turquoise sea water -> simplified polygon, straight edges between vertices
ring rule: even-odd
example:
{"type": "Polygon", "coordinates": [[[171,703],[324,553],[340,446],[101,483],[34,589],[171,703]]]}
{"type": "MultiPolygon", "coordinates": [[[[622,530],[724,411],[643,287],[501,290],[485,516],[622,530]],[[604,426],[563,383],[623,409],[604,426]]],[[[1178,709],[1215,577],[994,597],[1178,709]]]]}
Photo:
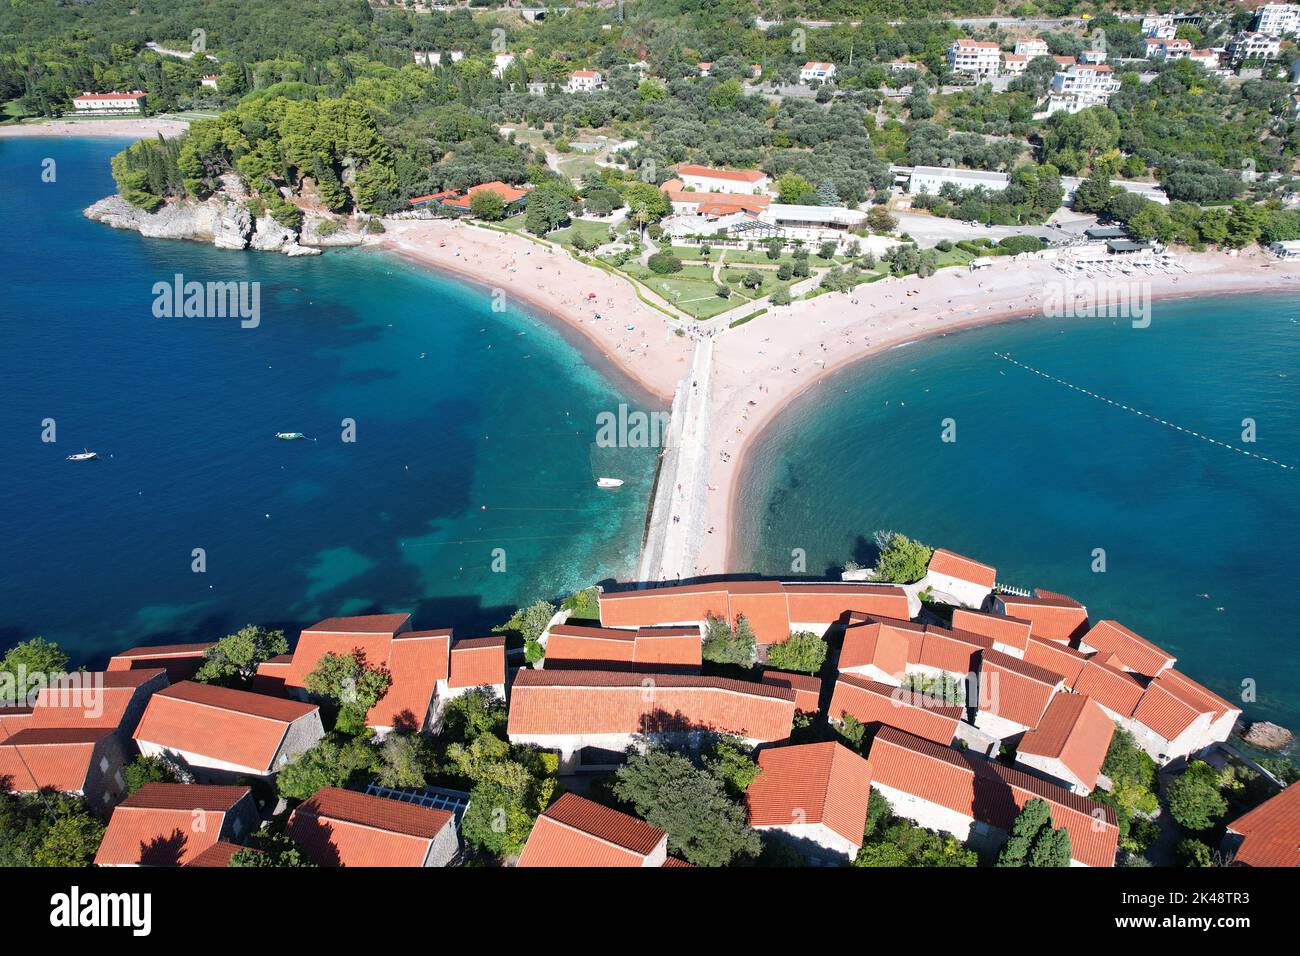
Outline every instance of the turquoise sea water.
{"type": "Polygon", "coordinates": [[[1293,297],[1254,296],[1155,303],[1149,329],[1134,329],[1125,319],[1026,320],[912,344],[834,375],[801,399],[758,440],[742,488],[740,549],[760,572],[789,575],[792,548],[806,549],[809,572],[821,573],[853,556],[864,565],[874,559],[872,531],[888,528],[993,563],[1006,584],[1063,591],[1086,603],[1093,618],[1114,617],[1178,656],[1180,668],[1231,699],[1240,699],[1243,679],[1256,681],[1258,701],[1247,713],[1300,727],[1300,630],[1292,607],[1300,574],[1300,472],[1253,460],[1063,387],[995,357],[996,351],[1160,419],[1300,467],[1300,303],[1293,297]],[[1243,418],[1256,420],[1257,442],[1242,442],[1243,418]],[[945,418],[955,420],[956,442],[940,441],[945,418]],[[1106,571],[1093,573],[1094,549],[1105,549],[1106,571]]]}
{"type": "Polygon", "coordinates": [[[5,279],[0,308],[0,647],[37,633],[60,642],[83,664],[130,644],[210,639],[251,621],[298,628],[326,615],[409,609],[422,627],[457,626],[467,635],[500,622],[521,602],[560,596],[591,581],[633,574],[654,467],[653,451],[600,452],[592,447],[597,413],[646,402],[614,385],[555,330],[522,309],[493,314],[486,292],[423,272],[386,255],[349,250],[296,261],[272,254],[219,251],[198,243],[152,240],[84,220],[80,209],[113,190],[107,159],[125,143],[88,140],[0,140],[1,259],[5,279]],[[261,325],[243,330],[236,319],[153,317],[153,284],[177,274],[196,281],[260,281],[261,325]],[[600,474],[615,474],[628,482],[615,493],[594,488],[600,474]],[[64,457],[87,447],[100,453],[102,461],[70,464],[64,457]],[[277,442],[277,431],[304,431],[312,441],[277,442]],[[57,444],[42,443],[42,421],[56,422],[57,444]],[[341,441],[344,418],[356,420],[356,443],[341,441]],[[57,162],[55,183],[40,179],[46,157],[57,162]],[[207,572],[192,572],[195,548],[205,549],[207,572]],[[503,549],[504,571],[493,570],[494,549],[503,549]]]}

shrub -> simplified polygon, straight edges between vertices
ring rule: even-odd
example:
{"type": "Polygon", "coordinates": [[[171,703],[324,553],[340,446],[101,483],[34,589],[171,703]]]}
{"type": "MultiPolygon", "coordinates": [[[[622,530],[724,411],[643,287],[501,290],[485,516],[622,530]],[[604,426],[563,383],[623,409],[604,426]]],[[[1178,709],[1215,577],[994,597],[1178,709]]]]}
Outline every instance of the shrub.
{"type": "Polygon", "coordinates": [[[681,260],[667,252],[659,252],[650,256],[648,262],[650,269],[657,274],[664,275],[680,272],[683,268],[681,260]]]}
{"type": "Polygon", "coordinates": [[[821,669],[827,654],[827,644],[822,638],[812,632],[802,631],[792,635],[786,642],[772,645],[768,651],[767,664],[779,669],[814,674],[821,669]]]}

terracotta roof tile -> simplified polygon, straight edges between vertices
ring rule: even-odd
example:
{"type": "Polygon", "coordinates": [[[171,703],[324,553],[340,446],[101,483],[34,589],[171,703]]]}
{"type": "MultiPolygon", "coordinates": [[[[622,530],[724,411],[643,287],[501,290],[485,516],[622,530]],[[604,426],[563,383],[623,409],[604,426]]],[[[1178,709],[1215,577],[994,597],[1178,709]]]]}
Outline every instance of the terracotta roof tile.
{"type": "Polygon", "coordinates": [[[1092,697],[1099,704],[1122,717],[1131,717],[1143,695],[1144,685],[1127,673],[1109,665],[1090,659],[1084,666],[1072,685],[1074,692],[1092,697]]]}
{"type": "Polygon", "coordinates": [[[909,690],[865,679],[854,674],[844,673],[836,680],[828,717],[839,720],[847,713],[866,725],[892,726],[946,745],[951,742],[964,712],[961,707],[945,704],[935,698],[909,690]]]}
{"type": "Polygon", "coordinates": [[[1037,727],[1026,733],[1017,749],[1020,753],[1059,759],[1089,791],[1093,790],[1116,726],[1097,705],[1084,695],[1061,693],[1053,698],[1037,727]]]}
{"type": "Polygon", "coordinates": [[[1125,668],[1150,677],[1154,677],[1175,662],[1175,658],[1152,643],[1115,620],[1104,620],[1096,623],[1081,639],[1081,645],[1086,645],[1096,651],[1114,653],[1125,668]]]}
{"type": "Polygon", "coordinates": [[[257,773],[267,773],[292,722],[319,710],[316,705],[237,690],[183,681],[153,695],[134,734],[136,740],[152,743],[171,750],[196,754],[249,768],[257,773]]]}
{"type": "Polygon", "coordinates": [[[538,818],[517,864],[521,867],[638,867],[666,841],[666,833],[634,817],[601,805],[572,793],[565,793],[538,818]]]}
{"type": "Polygon", "coordinates": [[[1073,859],[1091,866],[1114,866],[1119,835],[1113,810],[1024,772],[886,727],[875,736],[869,754],[873,783],[907,793],[1007,831],[1024,804],[1036,796],[1048,802],[1054,827],[1064,827],[1070,832],[1073,859]]]}
{"type": "Polygon", "coordinates": [[[1087,610],[1072,598],[1039,589],[1034,597],[1028,598],[1007,594],[998,594],[997,598],[1005,610],[1006,616],[1029,621],[1032,634],[1061,643],[1070,643],[1087,630],[1087,610]]]}
{"type": "Polygon", "coordinates": [[[1005,645],[1024,651],[1027,645],[1031,626],[1028,621],[962,608],[954,608],[951,627],[985,636],[1005,645]]]}
{"type": "Polygon", "coordinates": [[[219,840],[225,825],[226,815],[243,799],[248,798],[251,792],[248,787],[150,783],[115,808],[95,858],[96,865],[134,865],[171,866],[187,864],[219,840]]]}
{"type": "Polygon", "coordinates": [[[337,788],[324,788],[294,810],[286,826],[286,833],[320,866],[371,867],[389,866],[419,867],[424,865],[432,842],[453,820],[451,811],[423,807],[390,799],[337,788]]]}
{"type": "Polygon", "coordinates": [[[1245,838],[1235,853],[1235,864],[1255,867],[1300,867],[1300,786],[1293,784],[1281,792],[1228,825],[1228,830],[1245,838]]]}
{"type": "Polygon", "coordinates": [[[996,581],[996,571],[993,567],[944,549],[935,548],[928,566],[928,571],[992,589],[996,581]]]}
{"type": "Polygon", "coordinates": [[[196,854],[184,865],[189,867],[202,868],[228,868],[233,855],[243,849],[239,844],[218,840],[206,849],[196,854]]]}
{"type": "Polygon", "coordinates": [[[823,680],[819,676],[792,673],[774,670],[763,670],[761,677],[762,683],[795,690],[795,710],[813,714],[818,710],[823,680]]]}
{"type": "Polygon", "coordinates": [[[793,721],[795,690],[728,678],[674,674],[637,674],[601,671],[520,669],[512,685],[508,727],[511,736],[593,733],[628,734],[705,728],[765,740],[782,740],[788,737],[793,721]]]}
{"type": "Polygon", "coordinates": [[[506,677],[505,652],[505,638],[501,636],[459,640],[451,646],[448,686],[453,688],[476,687],[487,685],[504,685],[506,677]]]}
{"type": "Polygon", "coordinates": [[[1050,640],[1030,636],[1023,660],[1060,675],[1067,685],[1071,685],[1078,676],[1087,660],[1087,656],[1074,649],[1050,640]]]}
{"type": "Polygon", "coordinates": [[[978,709],[1030,728],[1037,725],[1061,682],[1058,675],[1016,658],[994,651],[983,651],[980,671],[978,709]]]}
{"type": "Polygon", "coordinates": [[[748,788],[746,799],[751,826],[758,827],[821,823],[856,847],[861,845],[870,793],[870,767],[862,757],[837,742],[818,743],[772,748],[761,751],[758,757],[761,773],[748,788]]]}
{"type": "Polygon", "coordinates": [[[83,792],[91,770],[96,746],[115,732],[112,728],[92,727],[68,728],[28,728],[12,733],[0,743],[0,781],[7,781],[8,788],[15,791],[30,791],[47,788],[70,793],[83,792]]]}

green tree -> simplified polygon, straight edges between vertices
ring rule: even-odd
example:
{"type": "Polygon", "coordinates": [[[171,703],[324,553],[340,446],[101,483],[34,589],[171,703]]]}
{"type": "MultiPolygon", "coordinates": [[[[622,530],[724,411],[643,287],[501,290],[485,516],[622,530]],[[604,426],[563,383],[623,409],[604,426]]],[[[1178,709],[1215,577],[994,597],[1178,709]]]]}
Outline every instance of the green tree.
{"type": "Polygon", "coordinates": [[[1211,830],[1222,822],[1227,810],[1227,803],[1220,790],[1220,778],[1214,768],[1204,761],[1195,760],[1166,787],[1165,799],[1174,820],[1188,831],[1199,832],[1211,830]]]}
{"type": "Polygon", "coordinates": [[[283,631],[266,629],[248,624],[235,633],[222,638],[204,651],[204,660],[195,675],[197,681],[233,687],[245,687],[251,684],[259,664],[273,657],[287,653],[288,647],[283,631]]]}
{"type": "Polygon", "coordinates": [[[783,670],[815,674],[820,670],[826,658],[828,648],[826,642],[819,636],[809,631],[798,631],[785,642],[771,645],[768,650],[767,663],[771,666],[783,670]]]}
{"type": "Polygon", "coordinates": [[[79,801],[64,800],[55,804],[52,819],[33,855],[33,865],[41,867],[87,867],[92,864],[105,832],[104,824],[91,815],[79,801]]]}
{"type": "Polygon", "coordinates": [[[752,754],[752,749],[746,745],[742,739],[730,736],[721,736],[714,741],[704,757],[704,762],[707,769],[724,782],[729,794],[736,798],[742,798],[749,786],[761,772],[758,764],[752,754]]]}
{"type": "Polygon", "coordinates": [[[613,791],[617,798],[633,806],[636,813],[652,825],[667,832],[670,851],[680,854],[696,866],[724,867],[738,856],[757,857],[761,850],[760,838],[747,826],[744,806],[729,797],[724,782],[708,770],[698,768],[684,756],[664,750],[652,749],[643,755],[634,756],[616,771],[613,791]]]}
{"type": "Polygon", "coordinates": [[[308,858],[296,842],[284,833],[275,833],[265,830],[259,830],[249,836],[248,845],[235,852],[229,860],[229,866],[235,868],[315,868],[316,864],[308,858]]]}
{"type": "Polygon", "coordinates": [[[762,274],[758,270],[750,269],[741,277],[741,285],[748,289],[757,290],[762,286],[763,280],[762,274]]]}
{"type": "Polygon", "coordinates": [[[386,667],[376,667],[367,663],[363,652],[356,650],[343,654],[325,653],[318,661],[316,667],[304,678],[304,686],[310,694],[333,702],[339,708],[335,728],[343,733],[358,734],[365,730],[367,714],[386,694],[391,682],[391,677],[386,667]]]}
{"type": "Polygon", "coordinates": [[[656,223],[672,211],[671,203],[659,187],[651,183],[637,181],[626,184],[622,189],[622,198],[628,209],[628,216],[642,230],[651,223],[656,223]]]}
{"type": "Polygon", "coordinates": [[[702,650],[702,659],[721,664],[731,664],[747,667],[754,663],[756,656],[756,641],[751,628],[743,615],[739,615],[734,631],[724,618],[711,616],[707,619],[702,650]]]}
{"type": "Polygon", "coordinates": [[[913,583],[925,576],[934,549],[898,533],[888,532],[876,536],[879,554],[876,562],[874,580],[902,584],[913,583]]]}
{"type": "Polygon", "coordinates": [[[540,638],[558,610],[555,606],[545,601],[537,601],[525,608],[519,608],[504,624],[493,627],[493,632],[502,634],[523,644],[530,662],[541,659],[543,655],[540,638]]]}
{"type": "Polygon", "coordinates": [[[56,644],[41,637],[36,637],[20,642],[8,650],[0,662],[0,674],[10,675],[8,680],[0,680],[0,703],[27,699],[33,691],[44,685],[52,677],[66,672],[69,658],[56,644]]]}
{"type": "Polygon", "coordinates": [[[427,783],[427,775],[433,767],[433,759],[428,739],[421,734],[392,732],[388,734],[378,748],[378,764],[376,768],[376,781],[383,786],[395,788],[420,788],[427,783]]]}
{"type": "Polygon", "coordinates": [[[478,219],[495,221],[503,217],[505,210],[505,202],[499,194],[491,190],[484,189],[476,192],[470,197],[470,210],[473,216],[478,219]]]}
{"type": "Polygon", "coordinates": [[[999,853],[996,863],[997,867],[1064,867],[1070,865],[1072,847],[1069,832],[1065,828],[1053,829],[1049,804],[1039,798],[1031,798],[1023,807],[1013,823],[1009,838],[999,853]]]}
{"type": "Polygon", "coordinates": [[[815,187],[804,177],[796,173],[791,172],[780,177],[777,182],[778,194],[778,202],[785,204],[815,204],[817,195],[815,187]]]}
{"type": "Polygon", "coordinates": [[[892,233],[897,226],[898,220],[883,206],[873,206],[867,213],[867,224],[872,231],[878,233],[892,233]]]}
{"type": "Polygon", "coordinates": [[[528,232],[540,236],[560,227],[569,221],[575,204],[571,193],[567,187],[552,180],[547,180],[532,190],[527,197],[524,225],[528,232]]]}
{"type": "Polygon", "coordinates": [[[1195,868],[1204,868],[1214,866],[1214,855],[1210,848],[1202,841],[1191,838],[1183,838],[1177,844],[1175,850],[1175,856],[1181,866],[1195,868]]]}
{"type": "Polygon", "coordinates": [[[141,755],[124,768],[123,773],[127,795],[133,794],[146,784],[151,782],[170,783],[178,783],[182,781],[174,766],[160,756],[149,756],[141,755]]]}
{"type": "Polygon", "coordinates": [[[347,738],[336,734],[325,738],[279,771],[276,782],[280,795],[288,799],[304,800],[326,787],[346,787],[370,781],[377,766],[377,755],[374,748],[362,738],[347,738]]]}

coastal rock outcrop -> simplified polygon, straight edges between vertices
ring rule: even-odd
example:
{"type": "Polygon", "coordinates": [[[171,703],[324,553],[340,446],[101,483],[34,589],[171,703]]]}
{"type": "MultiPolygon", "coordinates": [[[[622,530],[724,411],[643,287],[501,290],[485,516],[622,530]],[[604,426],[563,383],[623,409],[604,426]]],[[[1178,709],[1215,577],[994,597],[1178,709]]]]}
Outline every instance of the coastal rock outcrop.
{"type": "Polygon", "coordinates": [[[324,248],[357,246],[364,243],[365,235],[348,221],[341,221],[313,215],[309,213],[304,221],[298,241],[305,246],[324,248]]]}
{"type": "MultiPolygon", "coordinates": [[[[133,206],[120,196],[114,195],[98,201],[83,211],[86,217],[114,228],[134,230],[149,238],[184,239],[210,243],[219,249],[272,251],[291,256],[319,255],[321,246],[361,244],[361,233],[348,228],[339,228],[324,236],[312,231],[307,243],[301,242],[299,231],[281,225],[267,214],[255,220],[247,208],[221,194],[202,202],[166,203],[153,213],[133,206]]],[[[308,219],[308,224],[324,221],[308,219]]]]}
{"type": "Polygon", "coordinates": [[[97,201],[84,211],[87,218],[121,229],[132,229],[149,238],[188,239],[213,243],[217,248],[242,249],[247,247],[252,228],[251,216],[245,208],[223,200],[211,200],[201,203],[183,205],[167,203],[153,213],[133,206],[120,196],[114,195],[97,201]]]}
{"type": "Polygon", "coordinates": [[[280,224],[268,214],[256,219],[249,244],[250,248],[260,251],[280,252],[290,256],[319,255],[321,250],[302,246],[298,241],[298,232],[280,224]]]}
{"type": "Polygon", "coordinates": [[[1256,721],[1250,725],[1243,738],[1247,744],[1261,749],[1279,751],[1285,749],[1291,744],[1293,737],[1292,733],[1285,727],[1266,721],[1256,721]]]}

